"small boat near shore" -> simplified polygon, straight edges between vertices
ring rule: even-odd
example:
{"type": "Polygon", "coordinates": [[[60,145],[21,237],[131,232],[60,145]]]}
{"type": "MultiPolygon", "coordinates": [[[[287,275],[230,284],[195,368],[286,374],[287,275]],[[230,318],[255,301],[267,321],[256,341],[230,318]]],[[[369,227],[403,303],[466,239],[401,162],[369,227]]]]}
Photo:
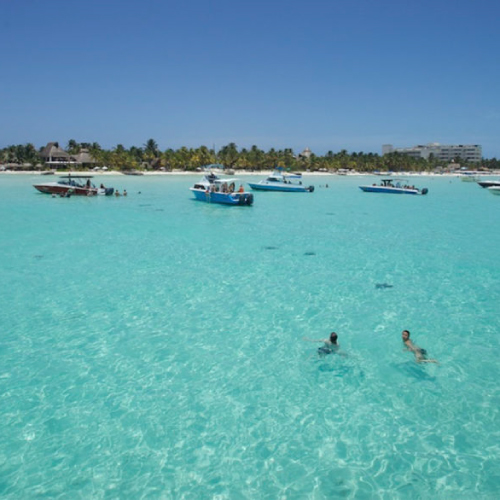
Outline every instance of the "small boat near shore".
{"type": "Polygon", "coordinates": [[[69,194],[83,196],[106,195],[108,196],[114,194],[114,187],[107,188],[102,185],[99,188],[94,185],[91,180],[93,176],[83,175],[73,175],[69,174],[69,175],[59,177],[57,181],[34,184],[34,187],[39,191],[46,194],[64,195],[64,196],[69,194]]]}
{"type": "Polygon", "coordinates": [[[314,192],[314,186],[306,186],[302,185],[302,174],[284,174],[281,169],[276,169],[273,173],[266,178],[256,183],[252,183],[248,182],[248,184],[253,190],[270,191],[295,192],[314,192]]]}
{"type": "Polygon", "coordinates": [[[428,193],[428,188],[419,189],[412,185],[409,185],[407,181],[403,179],[382,179],[381,185],[376,184],[360,186],[358,187],[364,192],[386,193],[395,194],[401,194],[420,195],[424,195],[428,193]]]}
{"type": "Polygon", "coordinates": [[[122,173],[125,175],[137,176],[141,176],[145,174],[141,171],[135,170],[124,170],[122,173]]]}
{"type": "Polygon", "coordinates": [[[480,181],[480,177],[478,172],[474,171],[463,171],[459,173],[459,178],[460,178],[462,182],[478,182],[480,181]]]}
{"type": "Polygon", "coordinates": [[[239,191],[236,191],[236,178],[222,178],[212,172],[207,172],[200,181],[196,183],[190,189],[197,201],[203,201],[209,203],[215,203],[229,205],[249,206],[253,204],[254,197],[252,193],[245,192],[241,184],[239,191]]]}

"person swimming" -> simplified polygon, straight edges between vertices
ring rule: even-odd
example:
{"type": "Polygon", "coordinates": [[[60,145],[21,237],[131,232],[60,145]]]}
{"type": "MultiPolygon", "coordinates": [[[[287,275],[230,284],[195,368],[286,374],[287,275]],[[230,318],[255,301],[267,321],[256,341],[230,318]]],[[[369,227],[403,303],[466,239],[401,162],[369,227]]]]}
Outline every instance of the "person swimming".
{"type": "Polygon", "coordinates": [[[328,339],[321,339],[317,340],[306,338],[302,339],[310,342],[324,342],[324,345],[318,348],[317,350],[319,357],[323,357],[329,354],[340,353],[340,346],[338,343],[338,334],[332,331],[328,339]]]}
{"type": "Polygon", "coordinates": [[[410,332],[407,330],[402,330],[402,340],[405,347],[405,350],[410,351],[414,353],[416,362],[419,363],[438,363],[438,361],[434,359],[428,359],[426,350],[413,343],[410,339],[410,332]]]}

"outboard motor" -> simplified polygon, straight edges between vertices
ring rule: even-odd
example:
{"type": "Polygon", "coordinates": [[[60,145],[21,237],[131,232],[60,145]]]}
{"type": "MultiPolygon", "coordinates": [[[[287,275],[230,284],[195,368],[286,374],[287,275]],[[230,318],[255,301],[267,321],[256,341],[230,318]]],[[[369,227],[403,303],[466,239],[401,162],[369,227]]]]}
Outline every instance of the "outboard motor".
{"type": "Polygon", "coordinates": [[[421,194],[424,195],[428,193],[428,189],[427,188],[424,188],[421,190],[421,194]]]}
{"type": "Polygon", "coordinates": [[[253,194],[251,193],[244,193],[240,195],[239,200],[239,205],[252,205],[253,201],[253,194]]]}
{"type": "Polygon", "coordinates": [[[105,191],[105,195],[108,196],[112,195],[114,192],[114,188],[106,188],[105,191]]]}
{"type": "Polygon", "coordinates": [[[314,192],[314,186],[309,186],[308,190],[310,191],[308,192],[314,192]]]}

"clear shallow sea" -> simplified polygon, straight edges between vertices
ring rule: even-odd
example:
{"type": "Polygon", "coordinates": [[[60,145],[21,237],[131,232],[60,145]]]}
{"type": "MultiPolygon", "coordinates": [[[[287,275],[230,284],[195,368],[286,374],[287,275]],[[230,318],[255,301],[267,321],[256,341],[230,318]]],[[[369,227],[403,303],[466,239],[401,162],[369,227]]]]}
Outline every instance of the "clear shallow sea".
{"type": "Polygon", "coordinates": [[[0,498],[112,499],[116,498],[213,499],[494,499],[500,496],[500,389],[499,385],[500,311],[500,199],[475,185],[452,178],[414,178],[415,185],[430,188],[427,197],[364,194],[356,187],[375,179],[348,177],[309,177],[304,182],[317,186],[314,194],[256,193],[254,207],[226,207],[195,202],[188,190],[197,176],[104,177],[105,184],[129,191],[128,198],[55,198],[37,193],[31,185],[41,177],[3,175],[0,184],[0,498]],[[400,333],[404,329],[441,364],[420,366],[402,348],[400,333]],[[334,329],[347,356],[316,357],[316,345],[301,338],[325,338],[334,329]]]}

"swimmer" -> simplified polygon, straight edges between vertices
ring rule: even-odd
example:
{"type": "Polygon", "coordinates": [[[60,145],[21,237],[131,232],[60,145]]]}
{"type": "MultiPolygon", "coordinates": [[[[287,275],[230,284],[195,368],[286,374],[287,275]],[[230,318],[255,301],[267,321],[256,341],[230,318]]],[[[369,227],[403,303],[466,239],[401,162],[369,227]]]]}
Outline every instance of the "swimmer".
{"type": "Polygon", "coordinates": [[[340,351],[340,346],[337,341],[338,341],[338,336],[335,332],[331,332],[329,339],[322,339],[316,340],[307,338],[303,338],[303,340],[311,342],[324,342],[324,346],[318,348],[318,354],[323,357],[329,354],[339,354],[345,357],[345,353],[340,351]]]}
{"type": "Polygon", "coordinates": [[[428,359],[426,350],[421,348],[415,344],[410,340],[410,332],[407,330],[402,330],[402,341],[405,346],[405,350],[410,351],[414,353],[416,362],[419,363],[434,363],[438,364],[438,361],[434,359],[428,359]]]}

